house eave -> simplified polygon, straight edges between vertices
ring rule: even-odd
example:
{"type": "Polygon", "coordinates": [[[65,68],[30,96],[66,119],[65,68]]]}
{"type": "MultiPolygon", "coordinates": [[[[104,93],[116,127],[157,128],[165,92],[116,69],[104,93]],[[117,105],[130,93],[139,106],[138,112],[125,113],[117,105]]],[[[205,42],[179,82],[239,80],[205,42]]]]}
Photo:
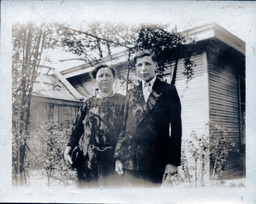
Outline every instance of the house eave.
{"type": "MultiPolygon", "coordinates": [[[[227,30],[215,23],[211,23],[204,25],[188,30],[184,31],[184,33],[186,33],[190,36],[195,39],[196,42],[198,42],[214,38],[219,40],[230,46],[238,51],[244,55],[245,55],[245,42],[229,32],[227,30]]],[[[66,79],[69,78],[77,76],[91,72],[94,68],[89,64],[86,64],[74,67],[61,71],[61,73],[66,79]]],[[[128,61],[128,49],[125,50],[112,55],[111,57],[106,57],[102,59],[102,64],[113,65],[123,62],[128,61]]]]}
{"type": "Polygon", "coordinates": [[[78,104],[78,105],[82,103],[82,101],[80,100],[72,99],[74,100],[70,99],[65,99],[53,97],[42,95],[32,94],[32,98],[34,98],[31,100],[40,101],[46,100],[45,101],[49,100],[58,101],[62,101],[59,103],[63,104],[70,103],[74,103],[78,104]]]}
{"type": "Polygon", "coordinates": [[[245,55],[245,42],[243,41],[239,38],[232,34],[222,27],[215,23],[212,23],[197,27],[193,29],[186,31],[189,35],[195,38],[196,42],[209,39],[211,38],[215,38],[225,43],[235,49],[241,53],[245,55]]]}
{"type": "MultiPolygon", "coordinates": [[[[68,69],[61,71],[61,73],[65,78],[69,78],[87,73],[91,72],[94,68],[89,64],[83,64],[85,65],[81,65],[73,67],[72,67],[68,69]]],[[[119,52],[107,57],[103,58],[102,58],[101,62],[102,64],[106,64],[110,66],[115,64],[123,62],[128,60],[128,49],[125,50],[120,52],[119,52]]]]}

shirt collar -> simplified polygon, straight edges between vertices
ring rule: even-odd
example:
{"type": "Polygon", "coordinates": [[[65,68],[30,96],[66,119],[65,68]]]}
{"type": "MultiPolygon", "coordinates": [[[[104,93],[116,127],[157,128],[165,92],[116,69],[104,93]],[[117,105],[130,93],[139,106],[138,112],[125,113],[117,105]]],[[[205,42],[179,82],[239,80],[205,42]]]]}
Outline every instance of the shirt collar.
{"type": "Polygon", "coordinates": [[[145,84],[149,84],[149,87],[153,87],[153,83],[154,84],[156,80],[156,76],[148,82],[142,81],[143,90],[145,88],[145,84]]]}

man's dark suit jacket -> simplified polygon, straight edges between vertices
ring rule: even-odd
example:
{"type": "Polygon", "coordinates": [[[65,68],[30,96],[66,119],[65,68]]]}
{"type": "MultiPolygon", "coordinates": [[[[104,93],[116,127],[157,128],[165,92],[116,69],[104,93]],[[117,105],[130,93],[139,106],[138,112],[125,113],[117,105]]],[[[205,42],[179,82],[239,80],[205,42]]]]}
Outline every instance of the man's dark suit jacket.
{"type": "Polygon", "coordinates": [[[181,161],[181,136],[182,132],[181,117],[181,106],[179,97],[175,86],[166,83],[156,79],[147,103],[144,100],[142,89],[142,84],[132,89],[127,93],[125,106],[124,125],[124,131],[120,136],[116,148],[114,158],[122,161],[125,169],[139,171],[149,171],[154,172],[158,169],[162,169],[161,174],[162,174],[166,164],[170,164],[179,166],[181,161]],[[171,134],[169,134],[169,129],[171,129],[171,134]]]}

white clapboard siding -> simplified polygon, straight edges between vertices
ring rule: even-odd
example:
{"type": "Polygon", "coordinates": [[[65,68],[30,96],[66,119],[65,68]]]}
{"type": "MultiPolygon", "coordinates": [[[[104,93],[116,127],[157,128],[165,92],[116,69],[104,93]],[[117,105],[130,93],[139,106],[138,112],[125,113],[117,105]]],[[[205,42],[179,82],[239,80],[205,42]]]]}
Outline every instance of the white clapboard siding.
{"type": "MultiPolygon", "coordinates": [[[[186,141],[190,140],[194,141],[191,136],[192,130],[200,137],[203,135],[209,135],[209,130],[206,124],[209,120],[208,87],[207,66],[206,53],[196,54],[192,59],[196,65],[193,69],[194,74],[192,80],[186,82],[187,78],[183,73],[185,68],[182,60],[179,61],[175,85],[177,89],[178,93],[180,97],[182,108],[182,149],[186,152],[184,152],[188,159],[188,165],[191,167],[195,167],[195,162],[192,156],[189,152],[189,147],[186,141]]],[[[209,172],[209,162],[205,167],[206,172],[209,172]]],[[[197,164],[197,168],[202,168],[200,163],[198,160],[197,164]]],[[[168,82],[172,81],[170,76],[168,81],[168,82]]],[[[210,173],[205,173],[208,175],[210,173]]]]}
{"type": "MultiPolygon", "coordinates": [[[[225,166],[225,175],[232,176],[236,176],[242,174],[244,163],[243,165],[242,159],[244,155],[239,153],[240,129],[239,106],[239,99],[238,76],[231,65],[230,67],[231,62],[224,62],[218,59],[218,56],[221,54],[222,50],[218,48],[218,53],[216,53],[216,49],[214,49],[217,44],[212,43],[210,48],[208,57],[209,77],[209,85],[210,107],[210,119],[215,122],[219,124],[227,129],[227,133],[226,138],[231,141],[235,142],[235,146],[232,151],[229,155],[228,160],[225,166]]],[[[217,135],[221,135],[218,132],[217,135]]]]}
{"type": "Polygon", "coordinates": [[[186,83],[186,77],[183,73],[184,69],[183,60],[180,60],[177,72],[176,82],[175,85],[177,89],[178,93],[180,97],[182,108],[182,125],[183,133],[182,137],[184,141],[191,138],[190,135],[192,131],[196,131],[200,135],[205,134],[207,121],[206,118],[207,107],[205,103],[205,91],[207,87],[204,87],[204,83],[203,74],[204,70],[203,63],[203,54],[199,54],[191,58],[197,64],[194,68],[194,72],[193,79],[186,83]]]}

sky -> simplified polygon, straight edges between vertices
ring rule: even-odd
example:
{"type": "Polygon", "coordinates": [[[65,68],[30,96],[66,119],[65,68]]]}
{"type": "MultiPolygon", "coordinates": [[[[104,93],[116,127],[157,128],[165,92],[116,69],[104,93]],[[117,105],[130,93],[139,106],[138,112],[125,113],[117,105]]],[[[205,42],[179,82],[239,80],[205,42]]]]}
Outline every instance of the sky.
{"type": "MultiPolygon", "coordinates": [[[[117,23],[121,23],[127,25],[134,25],[142,23],[167,23],[171,28],[176,26],[179,32],[181,31],[214,22],[221,26],[244,41],[249,42],[253,32],[256,33],[255,28],[256,19],[254,13],[256,3],[250,2],[207,2],[177,1],[88,1],[67,1],[63,0],[47,1],[14,1],[2,0],[3,23],[9,30],[12,23],[29,21],[40,22],[64,22],[69,24],[71,28],[79,29],[83,29],[82,24],[86,22],[98,21],[102,23],[106,22],[117,23]]],[[[68,68],[82,63],[82,61],[75,61],[58,64],[58,59],[77,58],[77,56],[73,56],[67,53],[59,52],[51,53],[55,68],[61,67],[68,68]]],[[[256,45],[254,41],[250,49],[255,49],[256,45]]]]}
{"type": "MultiPolygon", "coordinates": [[[[247,190],[249,199],[255,200],[255,187],[249,183],[256,183],[255,171],[256,173],[255,163],[256,147],[256,139],[255,135],[256,129],[255,125],[256,111],[255,107],[256,97],[255,91],[256,67],[256,43],[255,39],[256,33],[256,14],[255,16],[256,4],[254,1],[164,1],[67,1],[63,0],[59,1],[35,1],[30,0],[22,1],[13,1],[1,0],[1,52],[0,81],[0,98],[5,100],[1,105],[0,127],[1,133],[0,142],[1,150],[6,154],[0,154],[1,165],[6,168],[0,168],[1,172],[0,178],[2,183],[5,181],[4,189],[0,184],[0,198],[10,199],[12,189],[9,184],[11,179],[10,170],[11,157],[5,155],[11,155],[11,89],[12,76],[11,78],[11,58],[12,54],[11,35],[11,24],[19,21],[24,22],[29,21],[42,22],[40,21],[57,22],[68,22],[73,28],[79,28],[81,22],[90,22],[94,21],[120,23],[130,25],[142,23],[166,23],[177,27],[180,31],[203,25],[208,23],[215,22],[242,40],[246,42],[246,79],[247,87],[246,91],[247,97],[246,101],[247,109],[247,124],[246,128],[247,138],[247,177],[251,179],[247,183],[247,190]]],[[[229,192],[224,191],[228,196],[229,192]]]]}
{"type": "Polygon", "coordinates": [[[84,1],[14,1],[2,0],[2,10],[6,16],[8,16],[7,22],[20,21],[29,21],[33,20],[38,21],[63,21],[75,26],[83,21],[94,21],[133,24],[137,24],[142,22],[159,23],[168,23],[171,25],[176,25],[178,29],[183,30],[208,23],[215,22],[222,26],[243,40],[246,40],[247,35],[255,24],[254,8],[256,3],[252,2],[224,2],[220,1],[216,2],[170,1],[84,1]]]}

